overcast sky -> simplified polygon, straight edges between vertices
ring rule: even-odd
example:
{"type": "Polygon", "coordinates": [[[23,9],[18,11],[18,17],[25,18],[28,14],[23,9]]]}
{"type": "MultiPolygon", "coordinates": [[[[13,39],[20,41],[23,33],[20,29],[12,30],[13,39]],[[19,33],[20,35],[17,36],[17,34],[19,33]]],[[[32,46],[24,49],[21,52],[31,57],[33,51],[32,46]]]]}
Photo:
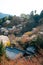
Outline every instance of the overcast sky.
{"type": "Polygon", "coordinates": [[[20,15],[22,13],[29,14],[32,10],[34,10],[32,11],[37,10],[37,13],[41,13],[40,12],[43,8],[43,0],[0,0],[0,12],[9,14],[16,15],[20,15]]]}

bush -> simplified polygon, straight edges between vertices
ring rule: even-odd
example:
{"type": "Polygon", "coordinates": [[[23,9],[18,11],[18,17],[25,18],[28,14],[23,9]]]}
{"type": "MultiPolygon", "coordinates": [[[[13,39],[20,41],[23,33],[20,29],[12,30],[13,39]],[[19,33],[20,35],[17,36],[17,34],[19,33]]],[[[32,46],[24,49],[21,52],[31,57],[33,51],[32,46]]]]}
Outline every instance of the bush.
{"type": "Polygon", "coordinates": [[[4,53],[4,49],[2,41],[0,44],[0,63],[1,61],[1,57],[2,57],[4,53]]]}
{"type": "Polygon", "coordinates": [[[31,45],[39,47],[37,48],[42,48],[43,50],[43,39],[39,36],[38,35],[36,39],[31,41],[30,44],[31,45]]]}

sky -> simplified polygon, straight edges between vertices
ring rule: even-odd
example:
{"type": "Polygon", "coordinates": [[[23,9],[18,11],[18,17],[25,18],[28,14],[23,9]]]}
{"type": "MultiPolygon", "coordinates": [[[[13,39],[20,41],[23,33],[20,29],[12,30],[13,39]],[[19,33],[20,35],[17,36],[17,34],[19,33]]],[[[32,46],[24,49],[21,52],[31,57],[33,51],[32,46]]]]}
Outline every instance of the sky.
{"type": "Polygon", "coordinates": [[[0,0],[0,12],[3,13],[14,15],[15,15],[19,16],[21,13],[28,14],[33,10],[33,11],[36,10],[37,10],[37,14],[38,13],[42,12],[40,11],[43,10],[43,0],[0,0]]]}

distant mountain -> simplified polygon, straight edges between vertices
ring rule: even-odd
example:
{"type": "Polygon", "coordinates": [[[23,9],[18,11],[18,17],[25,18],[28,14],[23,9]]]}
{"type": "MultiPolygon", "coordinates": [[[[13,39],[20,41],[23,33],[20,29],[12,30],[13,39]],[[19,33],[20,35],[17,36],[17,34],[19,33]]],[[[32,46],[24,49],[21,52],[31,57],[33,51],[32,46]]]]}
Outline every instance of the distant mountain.
{"type": "Polygon", "coordinates": [[[0,13],[0,18],[2,18],[10,15],[8,14],[0,13]]]}

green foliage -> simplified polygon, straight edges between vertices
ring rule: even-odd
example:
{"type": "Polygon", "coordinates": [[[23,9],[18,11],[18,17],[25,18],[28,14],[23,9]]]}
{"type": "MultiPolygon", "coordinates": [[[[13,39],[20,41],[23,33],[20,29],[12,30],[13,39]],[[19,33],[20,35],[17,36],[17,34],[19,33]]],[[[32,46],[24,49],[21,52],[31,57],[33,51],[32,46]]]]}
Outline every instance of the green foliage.
{"type": "Polygon", "coordinates": [[[39,47],[43,48],[43,37],[42,39],[39,35],[36,41],[37,45],[39,45],[39,47]]]}
{"type": "Polygon", "coordinates": [[[37,39],[31,41],[30,44],[31,45],[37,46],[39,48],[43,48],[43,39],[39,36],[38,35],[37,39]]]}
{"type": "Polygon", "coordinates": [[[2,56],[4,52],[4,49],[2,41],[0,44],[0,56],[2,56]]]}
{"type": "Polygon", "coordinates": [[[2,19],[0,19],[0,25],[2,23],[2,19]]]}
{"type": "Polygon", "coordinates": [[[0,44],[0,63],[2,59],[1,58],[4,53],[4,49],[2,41],[0,44]]]}
{"type": "Polygon", "coordinates": [[[40,18],[43,18],[43,9],[40,14],[40,18]]]}

